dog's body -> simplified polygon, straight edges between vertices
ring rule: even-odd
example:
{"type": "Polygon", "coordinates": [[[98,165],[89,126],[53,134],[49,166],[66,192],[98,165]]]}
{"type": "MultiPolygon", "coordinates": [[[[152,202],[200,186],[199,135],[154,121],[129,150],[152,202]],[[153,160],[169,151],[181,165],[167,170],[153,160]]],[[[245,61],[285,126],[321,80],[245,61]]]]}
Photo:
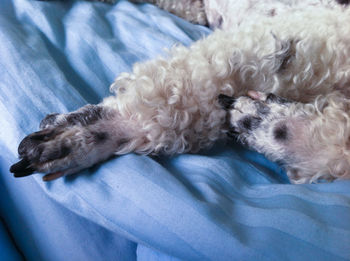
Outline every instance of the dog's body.
{"type": "Polygon", "coordinates": [[[223,13],[219,4],[212,8],[216,1],[207,0],[203,7],[197,1],[193,1],[201,12],[205,11],[206,17],[198,22],[224,28],[187,48],[182,46],[174,47],[167,58],[161,58],[135,65],[132,73],[121,74],[112,85],[112,90],[117,95],[106,98],[100,105],[89,105],[75,112],[65,115],[50,115],[43,120],[40,126],[42,130],[26,137],[19,146],[20,162],[12,166],[11,170],[17,176],[29,175],[35,171],[49,173],[45,179],[49,180],[81,170],[107,158],[114,153],[118,155],[131,152],[172,154],[197,151],[211,145],[217,140],[231,134],[272,159],[283,162],[292,181],[299,183],[314,181],[319,179],[350,178],[350,104],[349,100],[350,60],[350,9],[335,2],[312,1],[300,3],[285,4],[281,1],[269,1],[267,5],[261,5],[256,1],[234,1],[225,10],[233,11],[237,2],[241,4],[241,14],[223,13]]]}

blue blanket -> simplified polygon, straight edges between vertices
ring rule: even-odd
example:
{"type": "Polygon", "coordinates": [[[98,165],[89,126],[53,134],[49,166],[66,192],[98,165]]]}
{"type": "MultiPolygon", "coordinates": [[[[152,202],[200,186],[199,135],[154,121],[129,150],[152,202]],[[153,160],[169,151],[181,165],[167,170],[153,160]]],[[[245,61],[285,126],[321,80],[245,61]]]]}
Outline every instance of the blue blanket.
{"type": "Polygon", "coordinates": [[[83,1],[43,2],[28,0],[0,0],[0,181],[1,215],[18,249],[27,260],[274,260],[350,260],[350,181],[340,181],[328,184],[290,185],[281,167],[234,143],[218,144],[213,148],[195,155],[180,155],[172,158],[140,156],[133,154],[117,157],[81,173],[48,183],[42,182],[40,174],[20,179],[14,179],[7,169],[17,160],[17,145],[25,135],[38,129],[39,122],[47,113],[72,111],[87,103],[97,103],[109,94],[108,86],[122,71],[130,71],[133,63],[150,59],[165,53],[164,49],[180,43],[186,45],[212,32],[206,28],[188,23],[150,5],[136,5],[120,0],[114,6],[83,1]]]}

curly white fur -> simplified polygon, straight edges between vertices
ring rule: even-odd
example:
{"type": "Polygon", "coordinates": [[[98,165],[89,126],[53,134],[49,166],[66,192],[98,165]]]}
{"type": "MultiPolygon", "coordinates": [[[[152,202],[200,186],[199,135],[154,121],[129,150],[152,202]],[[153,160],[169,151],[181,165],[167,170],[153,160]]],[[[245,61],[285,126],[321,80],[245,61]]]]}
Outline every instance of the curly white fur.
{"type": "MultiPolygon", "coordinates": [[[[136,151],[140,153],[161,152],[172,154],[197,150],[209,146],[223,135],[223,126],[225,122],[225,114],[217,101],[217,96],[221,94],[240,96],[251,90],[270,92],[302,102],[312,102],[320,95],[324,95],[338,90],[346,94],[349,88],[350,64],[349,60],[350,46],[350,10],[338,5],[331,8],[327,5],[297,5],[288,7],[289,11],[279,15],[269,16],[256,14],[255,20],[247,19],[240,21],[240,25],[229,30],[218,30],[208,37],[195,43],[189,48],[178,46],[171,50],[168,58],[160,58],[144,63],[135,65],[132,74],[126,73],[117,78],[111,89],[118,95],[104,100],[104,105],[113,107],[125,118],[129,118],[135,128],[142,131],[143,135],[136,137],[134,141],[117,153],[136,151]],[[279,70],[278,52],[283,53],[285,47],[290,48],[294,48],[290,63],[285,70],[279,70]]],[[[326,109],[321,114],[319,110],[312,112],[319,117],[308,128],[314,133],[309,148],[299,148],[304,160],[288,166],[295,172],[293,178],[301,182],[313,181],[331,175],[337,177],[349,177],[350,158],[343,156],[349,154],[348,147],[349,130],[347,99],[342,99],[341,103],[330,102],[326,109]],[[318,155],[312,154],[317,151],[318,155]]]]}

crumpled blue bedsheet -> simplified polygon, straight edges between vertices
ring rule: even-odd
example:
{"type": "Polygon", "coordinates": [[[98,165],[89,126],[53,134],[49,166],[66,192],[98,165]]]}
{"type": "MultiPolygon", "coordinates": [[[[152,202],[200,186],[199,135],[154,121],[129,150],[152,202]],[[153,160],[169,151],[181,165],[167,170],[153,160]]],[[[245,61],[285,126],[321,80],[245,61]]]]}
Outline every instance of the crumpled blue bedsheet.
{"type": "Polygon", "coordinates": [[[181,155],[171,158],[162,157],[156,158],[131,154],[115,158],[81,173],[49,183],[42,182],[40,174],[20,179],[14,179],[7,169],[17,160],[17,145],[26,134],[37,130],[40,121],[47,113],[72,111],[87,103],[97,103],[109,94],[108,86],[119,73],[131,70],[132,63],[149,59],[165,53],[163,48],[179,43],[186,45],[210,33],[208,29],[190,24],[150,5],[135,5],[123,0],[113,6],[82,1],[42,2],[27,0],[1,0],[0,12],[0,128],[1,214],[19,250],[27,260],[257,260],[350,260],[350,181],[340,181],[329,184],[289,185],[282,169],[258,154],[247,150],[234,143],[217,145],[210,150],[194,155],[181,155]]]}

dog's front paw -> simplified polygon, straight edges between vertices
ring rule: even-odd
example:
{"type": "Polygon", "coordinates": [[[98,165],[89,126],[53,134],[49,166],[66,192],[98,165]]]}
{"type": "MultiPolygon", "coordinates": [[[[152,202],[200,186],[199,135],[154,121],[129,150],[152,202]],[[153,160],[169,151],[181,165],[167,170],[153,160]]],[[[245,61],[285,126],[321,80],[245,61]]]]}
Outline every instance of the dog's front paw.
{"type": "Polygon", "coordinates": [[[87,105],[74,112],[66,114],[50,114],[44,118],[40,124],[40,131],[32,133],[23,139],[18,148],[18,153],[21,160],[9,168],[15,177],[22,177],[30,175],[35,172],[50,173],[43,177],[45,181],[51,180],[74,173],[91,166],[98,162],[105,160],[130,140],[130,131],[125,130],[125,123],[121,122],[121,118],[117,111],[101,105],[87,105]]]}
{"type": "Polygon", "coordinates": [[[31,134],[23,139],[18,148],[19,156],[21,160],[17,163],[11,166],[10,171],[17,177],[22,177],[30,175],[35,172],[50,173],[44,176],[44,181],[48,181],[77,172],[82,169],[89,167],[96,163],[109,157],[113,152],[113,143],[109,139],[109,134],[105,132],[98,132],[94,129],[89,128],[85,128],[81,126],[73,126],[71,127],[50,127],[31,134]]]}

